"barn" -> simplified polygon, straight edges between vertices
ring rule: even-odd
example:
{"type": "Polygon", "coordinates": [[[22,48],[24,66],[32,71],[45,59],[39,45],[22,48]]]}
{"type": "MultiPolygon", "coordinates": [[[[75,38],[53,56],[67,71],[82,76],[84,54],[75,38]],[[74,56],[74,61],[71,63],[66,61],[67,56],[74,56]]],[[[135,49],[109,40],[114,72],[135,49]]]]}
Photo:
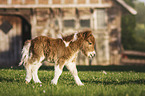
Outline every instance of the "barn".
{"type": "Polygon", "coordinates": [[[96,39],[96,44],[95,49],[96,47],[97,56],[93,60],[89,60],[89,59],[83,56],[81,52],[78,54],[77,65],[86,65],[90,64],[95,65],[100,65],[119,64],[121,59],[121,16],[124,14],[130,14],[134,15],[138,13],[123,0],[0,0],[0,66],[13,66],[17,65],[20,60],[21,56],[21,50],[23,45],[26,40],[33,38],[37,36],[43,35],[51,37],[56,38],[58,34],[66,35],[71,34],[77,31],[87,29],[91,29],[96,39]]]}

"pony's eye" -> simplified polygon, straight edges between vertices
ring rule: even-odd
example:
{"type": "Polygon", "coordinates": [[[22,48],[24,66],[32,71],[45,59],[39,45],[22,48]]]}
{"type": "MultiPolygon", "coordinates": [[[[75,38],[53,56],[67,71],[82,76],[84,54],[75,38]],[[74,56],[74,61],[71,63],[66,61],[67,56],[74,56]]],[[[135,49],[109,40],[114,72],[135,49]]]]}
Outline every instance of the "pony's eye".
{"type": "Polygon", "coordinates": [[[88,41],[89,45],[93,44],[90,42],[89,42],[88,41]]]}

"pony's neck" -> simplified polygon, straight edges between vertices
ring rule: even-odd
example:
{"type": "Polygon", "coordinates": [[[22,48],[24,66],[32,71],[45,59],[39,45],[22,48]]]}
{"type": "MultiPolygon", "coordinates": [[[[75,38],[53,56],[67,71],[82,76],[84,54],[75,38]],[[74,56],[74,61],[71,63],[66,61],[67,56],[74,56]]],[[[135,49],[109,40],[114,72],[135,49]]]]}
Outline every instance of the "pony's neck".
{"type": "MultiPolygon", "coordinates": [[[[69,45],[72,50],[75,51],[75,50],[78,51],[81,47],[84,40],[84,38],[83,38],[81,33],[76,34],[77,36],[77,39],[75,41],[71,41],[69,45]]],[[[75,35],[75,34],[74,34],[74,35],[75,35]]]]}

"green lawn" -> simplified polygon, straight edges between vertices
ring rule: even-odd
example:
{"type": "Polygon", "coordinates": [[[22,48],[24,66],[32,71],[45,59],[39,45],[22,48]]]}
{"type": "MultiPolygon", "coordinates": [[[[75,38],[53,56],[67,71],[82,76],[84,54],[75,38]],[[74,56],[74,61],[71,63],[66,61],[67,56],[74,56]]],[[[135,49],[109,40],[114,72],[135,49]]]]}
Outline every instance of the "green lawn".
{"type": "Polygon", "coordinates": [[[83,86],[77,86],[74,81],[73,78],[69,72],[68,72],[65,67],[64,70],[58,82],[58,86],[51,85],[50,83],[53,77],[54,72],[53,71],[53,67],[44,67],[44,66],[40,68],[39,73],[39,77],[42,82],[42,84],[35,84],[33,81],[28,84],[24,83],[25,76],[25,72],[24,68],[0,68],[0,95],[3,96],[145,96],[145,66],[87,66],[78,66],[79,74],[79,76],[82,81],[85,85],[83,86]],[[105,71],[107,74],[102,73],[105,71]]]}

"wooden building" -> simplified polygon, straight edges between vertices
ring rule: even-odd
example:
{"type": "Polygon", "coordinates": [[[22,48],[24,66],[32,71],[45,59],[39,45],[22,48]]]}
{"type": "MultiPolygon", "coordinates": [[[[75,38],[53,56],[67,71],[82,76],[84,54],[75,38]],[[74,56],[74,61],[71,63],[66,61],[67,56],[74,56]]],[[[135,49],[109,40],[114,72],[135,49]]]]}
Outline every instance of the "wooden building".
{"type": "MultiPolygon", "coordinates": [[[[56,38],[58,34],[67,35],[73,33],[78,30],[89,29],[93,30],[93,33],[96,39],[96,48],[97,56],[92,60],[91,64],[93,65],[104,64],[102,65],[115,64],[119,64],[121,57],[121,17],[124,13],[131,14],[135,15],[137,12],[131,7],[122,0],[0,0],[0,66],[10,66],[17,65],[20,60],[21,54],[21,49],[25,40],[33,38],[37,36],[44,35],[56,38]]],[[[84,65],[88,65],[89,60],[85,57],[79,53],[78,57],[77,64],[84,65]]]]}

